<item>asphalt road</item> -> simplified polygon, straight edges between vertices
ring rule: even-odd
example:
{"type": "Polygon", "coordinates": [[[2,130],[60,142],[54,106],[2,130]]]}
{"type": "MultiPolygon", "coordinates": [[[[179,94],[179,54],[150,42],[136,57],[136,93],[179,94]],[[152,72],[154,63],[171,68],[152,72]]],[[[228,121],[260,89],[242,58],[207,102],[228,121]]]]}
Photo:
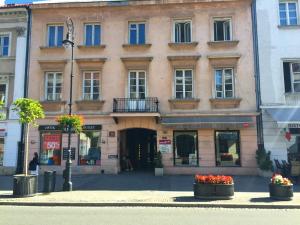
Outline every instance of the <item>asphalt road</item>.
{"type": "Polygon", "coordinates": [[[298,225],[300,220],[300,210],[272,209],[229,209],[211,208],[207,209],[203,208],[150,208],[136,207],[138,208],[126,207],[119,208],[111,207],[100,207],[96,208],[92,207],[34,207],[12,206],[0,206],[0,225],[195,225],[217,225],[215,224],[229,225],[298,225]]]}

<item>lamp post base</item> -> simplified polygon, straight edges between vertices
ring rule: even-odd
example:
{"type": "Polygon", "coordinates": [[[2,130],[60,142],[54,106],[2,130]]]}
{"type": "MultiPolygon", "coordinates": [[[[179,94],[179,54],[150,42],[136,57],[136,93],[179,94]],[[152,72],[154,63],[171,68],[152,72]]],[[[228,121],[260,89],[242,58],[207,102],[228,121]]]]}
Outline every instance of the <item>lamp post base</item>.
{"type": "Polygon", "coordinates": [[[72,182],[70,181],[68,182],[64,182],[63,187],[63,191],[72,191],[72,182]]]}

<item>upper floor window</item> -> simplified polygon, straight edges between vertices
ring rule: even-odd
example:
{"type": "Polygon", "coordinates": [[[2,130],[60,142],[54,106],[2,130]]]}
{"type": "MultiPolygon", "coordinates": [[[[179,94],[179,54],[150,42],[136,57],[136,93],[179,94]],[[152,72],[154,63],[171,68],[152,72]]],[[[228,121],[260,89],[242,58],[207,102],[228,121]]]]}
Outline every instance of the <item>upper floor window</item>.
{"type": "Polygon", "coordinates": [[[187,43],[191,42],[192,31],[191,30],[191,21],[189,20],[185,20],[183,21],[175,21],[174,24],[174,42],[177,43],[187,43]]]}
{"type": "Polygon", "coordinates": [[[234,96],[234,86],[233,69],[231,68],[221,68],[219,69],[215,69],[215,97],[218,98],[233,98],[234,96]]]}
{"type": "Polygon", "coordinates": [[[178,70],[175,70],[175,98],[178,99],[189,99],[193,97],[193,73],[191,69],[182,69],[178,70]]]}
{"type": "Polygon", "coordinates": [[[100,73],[98,72],[84,72],[83,75],[83,99],[86,100],[98,100],[100,96],[100,86],[99,81],[100,73]]]}
{"type": "Polygon", "coordinates": [[[63,36],[63,29],[64,29],[63,25],[48,25],[48,46],[51,47],[58,47],[62,46],[63,36]]]}
{"type": "Polygon", "coordinates": [[[0,57],[3,56],[8,56],[9,54],[9,35],[0,35],[0,57]]]}
{"type": "Polygon", "coordinates": [[[282,26],[292,25],[296,25],[298,24],[297,7],[297,1],[280,1],[279,6],[280,24],[282,26]]]}
{"type": "Polygon", "coordinates": [[[101,25],[99,24],[85,24],[85,45],[88,46],[96,46],[101,44],[101,25]]]}
{"type": "Polygon", "coordinates": [[[231,19],[229,18],[218,18],[214,19],[214,41],[228,41],[232,40],[231,29],[231,19]]]}
{"type": "Polygon", "coordinates": [[[145,44],[146,40],[145,39],[145,23],[143,22],[136,23],[136,22],[134,23],[129,23],[129,44],[145,44]]]}
{"type": "Polygon", "coordinates": [[[284,74],[285,88],[285,92],[300,92],[300,62],[284,62],[283,64],[284,74]]]}
{"type": "Polygon", "coordinates": [[[47,72],[46,75],[45,79],[46,79],[46,85],[45,92],[46,90],[45,96],[47,101],[57,101],[61,100],[62,94],[62,73],[58,72],[47,72]]]}
{"type": "Polygon", "coordinates": [[[144,71],[129,71],[129,98],[134,99],[145,99],[146,95],[146,72],[144,71]]]}

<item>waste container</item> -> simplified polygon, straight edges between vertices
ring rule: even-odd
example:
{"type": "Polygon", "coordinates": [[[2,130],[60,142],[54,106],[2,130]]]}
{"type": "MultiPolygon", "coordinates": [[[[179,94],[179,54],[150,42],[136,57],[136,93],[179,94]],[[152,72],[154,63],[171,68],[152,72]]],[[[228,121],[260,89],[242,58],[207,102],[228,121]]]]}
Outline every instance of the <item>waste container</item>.
{"type": "Polygon", "coordinates": [[[53,192],[55,191],[56,175],[56,171],[45,171],[44,174],[44,188],[43,192],[48,193],[53,192]]]}

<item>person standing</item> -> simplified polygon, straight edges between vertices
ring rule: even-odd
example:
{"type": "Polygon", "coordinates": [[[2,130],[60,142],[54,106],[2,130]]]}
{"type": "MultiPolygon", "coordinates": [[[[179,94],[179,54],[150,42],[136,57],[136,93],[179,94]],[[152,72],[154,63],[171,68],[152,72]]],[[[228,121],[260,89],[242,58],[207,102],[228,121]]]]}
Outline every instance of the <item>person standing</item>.
{"type": "Polygon", "coordinates": [[[37,175],[38,177],[39,167],[39,159],[37,151],[36,153],[35,151],[33,159],[30,161],[29,166],[29,170],[31,175],[37,175]]]}

